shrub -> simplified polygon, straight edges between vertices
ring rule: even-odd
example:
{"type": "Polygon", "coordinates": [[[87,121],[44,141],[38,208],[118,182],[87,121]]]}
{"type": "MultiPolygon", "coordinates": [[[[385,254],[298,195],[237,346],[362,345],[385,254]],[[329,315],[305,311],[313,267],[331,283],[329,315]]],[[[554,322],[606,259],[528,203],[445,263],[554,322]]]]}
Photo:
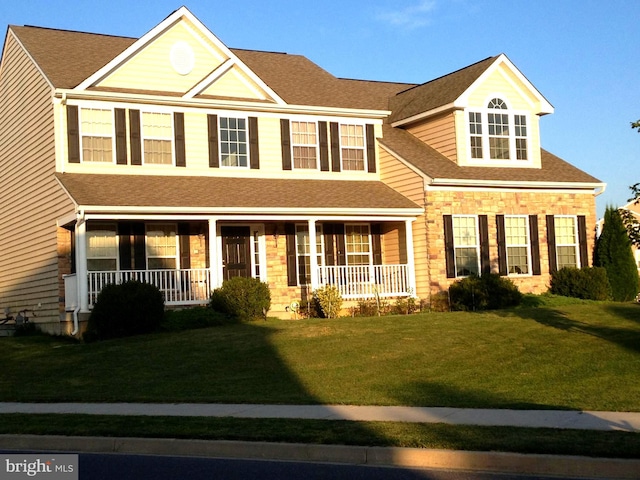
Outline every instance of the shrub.
{"type": "Polygon", "coordinates": [[[225,314],[238,321],[249,321],[259,319],[266,319],[266,315],[270,308],[271,302],[270,292],[267,284],[255,278],[235,277],[224,281],[221,287],[213,291],[210,300],[210,305],[213,310],[225,314]]]}
{"type": "Polygon", "coordinates": [[[313,296],[314,300],[319,307],[324,318],[334,318],[338,317],[341,310],[343,300],[337,287],[330,285],[326,285],[319,288],[313,292],[313,296]]]}
{"type": "Polygon", "coordinates": [[[82,337],[87,341],[124,337],[152,332],[158,328],[163,318],[164,312],[164,300],[162,294],[158,288],[152,285],[135,281],[129,281],[124,283],[107,285],[101,291],[93,308],[88,322],[87,331],[82,337]]]}
{"type": "Polygon", "coordinates": [[[610,288],[607,274],[607,270],[603,267],[587,267],[580,269],[566,267],[551,273],[550,293],[562,296],[593,300],[606,300],[610,298],[610,288]]]}
{"type": "Polygon", "coordinates": [[[452,310],[485,310],[505,308],[519,305],[522,300],[522,295],[515,284],[509,279],[496,274],[491,273],[480,276],[471,275],[452,284],[449,289],[449,297],[452,310]]]}
{"type": "Polygon", "coordinates": [[[172,310],[166,311],[161,326],[160,330],[174,332],[201,328],[205,328],[222,325],[229,322],[227,316],[208,307],[195,307],[182,310],[172,310]]]}

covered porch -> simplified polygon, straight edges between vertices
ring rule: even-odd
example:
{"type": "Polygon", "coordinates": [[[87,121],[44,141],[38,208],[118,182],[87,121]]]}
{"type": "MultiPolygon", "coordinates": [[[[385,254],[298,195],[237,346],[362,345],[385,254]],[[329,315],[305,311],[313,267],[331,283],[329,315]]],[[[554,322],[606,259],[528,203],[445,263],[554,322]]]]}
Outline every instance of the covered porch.
{"type": "Polygon", "coordinates": [[[359,181],[197,177],[160,177],[133,175],[58,174],[58,179],[76,205],[76,211],[57,223],[68,233],[73,255],[60,287],[64,310],[89,313],[105,285],[134,279],[156,285],[163,293],[167,307],[207,304],[211,292],[229,278],[240,276],[257,278],[270,285],[272,314],[285,313],[292,302],[303,300],[314,290],[325,285],[334,285],[346,301],[377,297],[405,297],[416,292],[412,224],[423,209],[379,181],[359,181]]]}
{"type": "Polygon", "coordinates": [[[75,271],[64,275],[65,308],[89,313],[104,285],[136,280],[158,286],[163,295],[167,306],[189,306],[207,304],[212,290],[220,286],[224,280],[236,276],[254,277],[269,284],[274,311],[284,311],[291,302],[303,300],[305,295],[324,285],[335,285],[344,300],[357,300],[378,297],[406,297],[415,293],[415,273],[413,269],[413,251],[412,220],[387,217],[367,218],[267,218],[258,216],[197,218],[180,216],[157,218],[116,218],[104,215],[86,215],[84,220],[71,226],[74,246],[75,271]]]}

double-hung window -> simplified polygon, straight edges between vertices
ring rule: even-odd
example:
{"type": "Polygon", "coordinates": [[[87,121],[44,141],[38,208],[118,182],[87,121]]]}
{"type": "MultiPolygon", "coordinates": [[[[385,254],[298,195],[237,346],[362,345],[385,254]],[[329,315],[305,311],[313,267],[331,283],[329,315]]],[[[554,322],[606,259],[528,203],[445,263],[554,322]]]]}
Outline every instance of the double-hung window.
{"type": "Polygon", "coordinates": [[[345,224],[345,231],[346,261],[347,265],[368,265],[372,264],[372,253],[370,229],[368,224],[345,224]]]}
{"type": "Polygon", "coordinates": [[[511,110],[502,98],[491,98],[484,109],[468,112],[469,151],[471,159],[478,160],[501,161],[525,161],[529,160],[528,145],[528,134],[527,115],[511,110]]]}
{"type": "Polygon", "coordinates": [[[521,274],[530,274],[530,245],[529,222],[527,216],[504,216],[507,266],[508,273],[516,275],[521,274]]]}
{"type": "Polygon", "coordinates": [[[576,217],[570,216],[556,216],[554,220],[555,230],[555,240],[556,248],[557,268],[560,269],[564,267],[572,267],[579,268],[579,245],[578,232],[576,222],[576,217]]]}
{"type": "Polygon", "coordinates": [[[226,167],[242,167],[247,168],[249,164],[248,131],[246,118],[220,117],[219,122],[220,146],[221,166],[226,167]]]}
{"type": "Polygon", "coordinates": [[[116,226],[113,224],[94,224],[88,223],[86,232],[87,262],[87,269],[90,271],[115,271],[117,268],[117,258],[118,252],[116,232],[116,226]]]}
{"type": "Polygon", "coordinates": [[[365,130],[364,125],[348,124],[340,124],[340,140],[342,163],[342,170],[365,171],[365,130]]]}
{"type": "Polygon", "coordinates": [[[173,165],[173,130],[172,115],[169,113],[155,112],[142,112],[142,131],[144,158],[144,164],[173,165]]]}
{"type": "Polygon", "coordinates": [[[112,109],[84,108],[80,108],[80,124],[81,140],[82,162],[92,162],[113,163],[113,158],[114,126],[113,113],[112,109]]]}
{"type": "MultiPolygon", "coordinates": [[[[299,285],[307,285],[311,284],[311,261],[312,249],[310,243],[309,229],[307,225],[296,225],[295,231],[296,235],[296,241],[298,281],[299,285]]],[[[323,245],[322,226],[316,224],[316,243],[315,252],[317,260],[317,265],[322,266],[324,259],[323,253],[324,249],[323,245]]]]}
{"type": "Polygon", "coordinates": [[[459,216],[457,215],[452,217],[453,229],[453,236],[455,267],[455,277],[461,277],[473,274],[479,274],[479,246],[478,223],[477,216],[459,216]]]}
{"type": "Polygon", "coordinates": [[[178,245],[177,226],[174,224],[151,224],[147,226],[146,242],[147,264],[149,269],[174,269],[178,268],[178,245]]]}
{"type": "Polygon", "coordinates": [[[317,169],[318,145],[317,127],[315,122],[297,121],[291,121],[291,128],[292,149],[293,157],[293,167],[296,169],[317,169]]]}

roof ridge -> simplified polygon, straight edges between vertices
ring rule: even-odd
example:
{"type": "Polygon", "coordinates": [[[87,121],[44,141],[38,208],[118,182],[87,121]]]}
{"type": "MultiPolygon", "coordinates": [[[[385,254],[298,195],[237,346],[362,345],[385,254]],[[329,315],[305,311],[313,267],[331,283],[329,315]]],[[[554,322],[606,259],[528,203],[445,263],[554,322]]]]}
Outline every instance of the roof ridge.
{"type": "Polygon", "coordinates": [[[482,63],[492,59],[497,59],[501,54],[497,55],[488,57],[456,70],[427,81],[423,83],[415,85],[407,89],[397,93],[396,95],[400,95],[413,89],[421,87],[427,85],[436,81],[441,80],[468,69],[476,66],[482,63]]]}
{"type": "Polygon", "coordinates": [[[46,30],[53,31],[69,33],[75,33],[87,35],[93,35],[103,37],[107,37],[127,39],[138,39],[139,37],[109,34],[85,31],[47,27],[32,25],[10,25],[10,27],[25,28],[46,30]]]}

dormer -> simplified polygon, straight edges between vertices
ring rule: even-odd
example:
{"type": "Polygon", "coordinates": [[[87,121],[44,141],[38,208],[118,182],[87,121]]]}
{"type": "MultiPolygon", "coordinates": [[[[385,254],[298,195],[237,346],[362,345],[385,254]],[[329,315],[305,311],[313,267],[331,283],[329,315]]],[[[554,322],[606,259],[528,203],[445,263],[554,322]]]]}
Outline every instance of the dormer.
{"type": "Polygon", "coordinates": [[[390,118],[392,126],[405,129],[460,166],[540,168],[541,164],[539,117],[553,112],[553,107],[512,63],[505,54],[487,59],[445,76],[402,92],[391,99],[390,107],[393,112],[390,118]]]}

